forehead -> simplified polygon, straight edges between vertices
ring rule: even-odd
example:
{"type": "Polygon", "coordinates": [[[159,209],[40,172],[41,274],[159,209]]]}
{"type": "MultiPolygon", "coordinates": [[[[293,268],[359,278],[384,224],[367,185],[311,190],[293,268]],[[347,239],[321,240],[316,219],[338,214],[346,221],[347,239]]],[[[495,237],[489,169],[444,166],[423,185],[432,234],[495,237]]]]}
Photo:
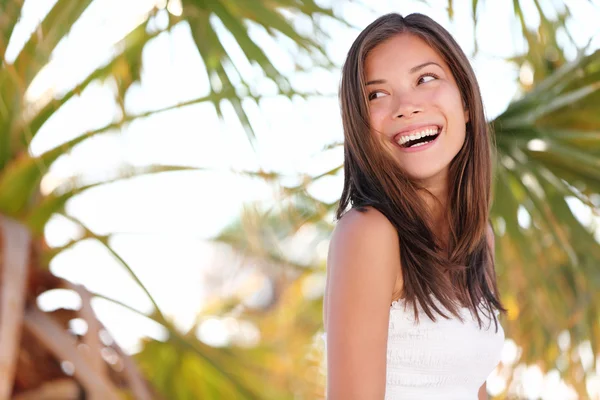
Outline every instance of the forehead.
{"type": "Polygon", "coordinates": [[[440,55],[422,39],[414,34],[404,33],[392,37],[379,44],[368,53],[365,62],[365,72],[366,76],[374,78],[384,78],[383,76],[377,77],[373,75],[382,74],[386,74],[387,71],[404,72],[408,72],[410,68],[428,61],[433,61],[438,63],[447,71],[447,66],[440,55]]]}

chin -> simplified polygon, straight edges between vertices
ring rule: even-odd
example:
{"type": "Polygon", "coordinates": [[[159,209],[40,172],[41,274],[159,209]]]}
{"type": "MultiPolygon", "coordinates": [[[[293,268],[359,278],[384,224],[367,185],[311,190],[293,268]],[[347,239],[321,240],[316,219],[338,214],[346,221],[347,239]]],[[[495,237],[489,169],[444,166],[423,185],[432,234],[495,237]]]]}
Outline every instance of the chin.
{"type": "Polygon", "coordinates": [[[420,168],[403,168],[405,173],[411,180],[419,182],[427,182],[435,179],[440,177],[445,174],[448,170],[449,164],[445,166],[437,166],[437,168],[428,168],[424,169],[420,168]]]}
{"type": "Polygon", "coordinates": [[[423,175],[419,176],[409,175],[409,178],[415,182],[425,184],[437,178],[440,174],[432,174],[430,175],[423,175]]]}

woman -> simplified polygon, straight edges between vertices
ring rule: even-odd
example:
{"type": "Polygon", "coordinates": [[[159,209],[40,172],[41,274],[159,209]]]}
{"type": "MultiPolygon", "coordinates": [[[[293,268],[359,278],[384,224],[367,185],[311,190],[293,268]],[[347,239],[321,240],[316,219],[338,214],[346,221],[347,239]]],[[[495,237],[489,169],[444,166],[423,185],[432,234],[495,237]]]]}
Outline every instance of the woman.
{"type": "Polygon", "coordinates": [[[425,15],[412,14],[404,18],[396,13],[379,17],[360,34],[350,49],[343,68],[340,95],[345,141],[345,182],[337,214],[338,222],[330,243],[324,313],[327,347],[327,400],[414,399],[474,400],[487,398],[485,379],[499,362],[504,333],[496,317],[503,308],[498,296],[493,259],[494,237],[488,222],[491,193],[491,140],[475,75],[464,53],[445,29],[425,15]]]}

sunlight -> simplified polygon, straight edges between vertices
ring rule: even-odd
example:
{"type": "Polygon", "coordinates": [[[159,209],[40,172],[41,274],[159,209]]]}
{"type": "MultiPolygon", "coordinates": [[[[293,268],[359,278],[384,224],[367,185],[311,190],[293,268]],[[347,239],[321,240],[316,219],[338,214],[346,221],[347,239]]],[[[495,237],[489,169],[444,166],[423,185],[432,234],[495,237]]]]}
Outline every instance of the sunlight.
{"type": "Polygon", "coordinates": [[[527,144],[527,148],[532,151],[545,151],[549,148],[547,144],[544,140],[540,139],[531,139],[527,144]]]}
{"type": "MultiPolygon", "coordinates": [[[[257,102],[248,99],[241,103],[259,138],[253,145],[238,118],[235,106],[225,99],[217,103],[224,119],[220,119],[214,104],[204,101],[120,123],[126,114],[136,116],[202,98],[222,83],[216,75],[208,76],[186,21],[155,37],[143,50],[140,81],[129,87],[122,106],[115,101],[119,80],[110,78],[79,91],[44,124],[29,146],[30,154],[39,155],[89,131],[108,129],[59,158],[42,180],[40,188],[43,195],[69,189],[69,181],[92,183],[107,181],[123,174],[124,166],[172,165],[196,167],[197,171],[162,173],[106,184],[77,195],[66,203],[65,212],[80,219],[95,235],[108,235],[108,244],[125,261],[127,268],[98,241],[89,238],[60,253],[50,263],[51,271],[102,296],[93,300],[93,308],[108,331],[102,331],[106,341],[114,340],[129,354],[139,352],[145,337],[165,342],[171,333],[152,317],[154,305],[135,280],[142,282],[162,312],[179,332],[192,331],[200,341],[217,348],[232,344],[251,347],[259,343],[263,334],[255,323],[233,317],[204,316],[212,296],[239,295],[242,307],[267,308],[279,289],[250,257],[241,260],[225,257],[225,251],[210,240],[235,219],[247,203],[272,199],[274,189],[262,181],[231,172],[261,170],[291,175],[320,173],[342,163],[343,146],[323,151],[326,146],[343,139],[337,92],[340,79],[340,64],[358,30],[324,22],[325,31],[334,39],[324,43],[339,67],[328,70],[297,71],[294,66],[296,47],[283,40],[274,39],[263,26],[250,22],[250,36],[287,76],[293,89],[323,93],[318,97],[288,99],[278,94],[275,84],[250,62],[224,23],[213,16],[210,20],[233,62],[225,71],[238,92],[242,78],[250,83],[249,94],[263,96],[257,102]],[[246,272],[227,282],[225,273],[243,265],[246,272]],[[229,283],[215,289],[214,281],[229,283]]],[[[33,111],[70,92],[90,71],[112,59],[120,48],[114,44],[136,28],[153,6],[161,9],[146,29],[155,33],[167,27],[169,13],[179,17],[183,11],[181,0],[96,0],[55,50],[50,60],[26,89],[26,107],[33,111]]],[[[510,24],[501,24],[495,32],[493,20],[510,14],[511,7],[501,2],[486,2],[477,31],[483,47],[470,58],[479,80],[488,119],[503,112],[517,91],[517,78],[523,85],[532,85],[535,72],[530,64],[516,70],[504,58],[525,50],[525,44],[510,42],[510,24]]],[[[491,395],[503,393],[509,383],[509,374],[515,366],[515,379],[509,390],[525,397],[563,400],[573,398],[573,389],[564,384],[557,369],[544,373],[538,366],[518,364],[523,351],[508,337],[502,351],[503,368],[497,368],[486,382],[491,395]]],[[[306,225],[293,237],[281,242],[281,251],[297,264],[325,263],[329,242],[311,225],[306,225]]],[[[34,28],[57,0],[28,0],[6,51],[6,61],[13,63],[31,34],[43,35],[34,28]]],[[[469,54],[473,54],[470,5],[457,6],[455,22],[450,22],[444,7],[427,8],[421,1],[403,1],[403,12],[426,11],[452,31],[469,54]]],[[[44,233],[48,246],[55,249],[83,236],[83,228],[57,214],[46,224],[44,233]]],[[[376,15],[398,10],[397,0],[374,4],[371,12],[349,1],[341,12],[348,23],[363,26],[376,15]]],[[[82,299],[71,290],[51,290],[37,297],[37,305],[45,312],[61,307],[79,309],[82,299]]],[[[591,371],[594,355],[589,341],[581,343],[575,351],[585,369],[589,396],[600,396],[600,371],[591,371]]],[[[341,172],[316,182],[308,188],[309,193],[324,202],[334,202],[339,196],[343,180],[341,172]]],[[[600,242],[600,217],[576,197],[565,198],[569,208],[577,220],[594,230],[600,242]]],[[[301,287],[302,296],[309,299],[319,298],[324,292],[325,276],[320,272],[308,276],[301,287]]],[[[556,362],[560,369],[572,350],[570,332],[562,331],[556,340],[565,355],[556,362]]],[[[535,175],[524,173],[521,180],[526,187],[543,201],[544,193],[535,175]]],[[[525,207],[519,206],[517,216],[519,227],[530,230],[533,218],[525,207]]],[[[528,151],[547,152],[550,142],[535,138],[526,142],[528,151]]],[[[77,318],[69,322],[70,331],[80,335],[88,330],[84,320],[77,318]]],[[[508,170],[515,170],[520,159],[506,156],[499,160],[508,170]]],[[[498,237],[505,235],[508,223],[502,217],[494,220],[498,237]]],[[[66,374],[74,374],[74,365],[66,360],[60,365],[66,374]]],[[[116,355],[107,350],[102,357],[112,363],[116,355]]],[[[521,304],[510,298],[508,302],[517,313],[521,304]]],[[[580,27],[575,40],[589,34],[580,27]]],[[[586,25],[596,27],[592,12],[586,25]]],[[[586,6],[572,6],[575,14],[586,6]]],[[[297,22],[308,30],[309,24],[297,22]]]]}

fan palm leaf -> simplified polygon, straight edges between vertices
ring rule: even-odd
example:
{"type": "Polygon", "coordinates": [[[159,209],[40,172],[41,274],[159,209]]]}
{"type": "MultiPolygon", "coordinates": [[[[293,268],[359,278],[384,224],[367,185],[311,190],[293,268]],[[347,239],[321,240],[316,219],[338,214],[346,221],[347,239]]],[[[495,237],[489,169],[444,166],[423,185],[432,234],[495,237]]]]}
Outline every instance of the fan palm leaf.
{"type": "MultiPolygon", "coordinates": [[[[23,0],[0,0],[0,184],[0,220],[4,228],[0,234],[0,254],[4,260],[0,267],[4,278],[0,281],[1,307],[0,331],[5,339],[0,346],[1,365],[0,398],[14,395],[41,398],[41,393],[68,393],[77,397],[80,386],[90,398],[115,398],[124,394],[141,399],[156,397],[131,361],[116,344],[100,343],[99,336],[104,329],[90,308],[91,293],[54,276],[48,270],[48,264],[53,257],[84,240],[94,240],[105,247],[141,287],[154,305],[154,312],[145,316],[164,326],[171,333],[166,343],[150,343],[137,358],[147,379],[159,379],[160,352],[155,348],[174,349],[180,360],[187,358],[181,377],[190,388],[199,383],[200,392],[186,393],[172,381],[165,386],[164,381],[157,383],[158,392],[167,398],[195,398],[198,393],[213,399],[225,391],[236,398],[257,398],[264,387],[265,373],[258,371],[255,375],[245,376],[241,368],[232,367],[235,363],[228,350],[214,349],[201,343],[191,335],[184,335],[177,331],[161,312],[159,306],[129,265],[110,245],[110,236],[99,236],[66,213],[65,206],[69,200],[91,189],[120,180],[151,174],[199,169],[186,166],[154,165],[121,169],[107,179],[92,182],[74,176],[45,191],[41,191],[41,182],[56,161],[95,136],[117,133],[126,128],[130,122],[197,103],[212,103],[222,118],[222,102],[229,102],[233,107],[250,141],[254,141],[254,130],[242,103],[247,99],[257,102],[264,96],[256,87],[257,80],[266,79],[274,82],[278,94],[306,96],[313,94],[296,90],[252,35],[251,30],[260,27],[273,39],[286,39],[299,51],[312,54],[318,66],[332,66],[319,42],[309,35],[297,32],[289,15],[306,15],[322,35],[315,21],[320,16],[333,17],[332,11],[311,1],[300,2],[281,0],[263,2],[182,0],[182,13],[175,14],[162,8],[149,9],[138,25],[114,44],[112,54],[103,65],[98,65],[59,94],[51,90],[36,98],[28,98],[27,91],[53,60],[55,50],[87,15],[92,0],[77,1],[57,0],[12,59],[7,58],[7,50],[23,11],[23,0]],[[127,90],[141,78],[143,51],[153,39],[182,24],[189,26],[191,36],[202,59],[210,85],[210,94],[166,107],[132,114],[124,107],[127,90]],[[39,154],[31,154],[30,144],[50,120],[90,86],[105,81],[114,82],[116,104],[122,112],[116,121],[79,135],[39,154]],[[43,234],[45,225],[53,215],[62,215],[80,225],[82,234],[63,247],[51,249],[46,245],[43,234]],[[74,290],[82,300],[82,310],[43,312],[37,308],[36,299],[41,293],[55,288],[74,290]],[[256,76],[243,75],[223,35],[231,35],[256,76]],[[75,337],[66,329],[73,318],[85,319],[89,331],[81,337],[75,337]],[[160,27],[150,22],[160,13],[169,21],[160,27]],[[75,375],[69,376],[69,364],[74,366],[75,375]],[[23,363],[26,359],[37,360],[34,364],[23,363]],[[88,353],[81,353],[82,345],[86,346],[88,353]],[[22,343],[17,353],[15,343],[22,343]]],[[[273,388],[273,396],[282,398],[281,386],[273,388]]],[[[296,63],[297,71],[305,68],[296,63]]]]}

